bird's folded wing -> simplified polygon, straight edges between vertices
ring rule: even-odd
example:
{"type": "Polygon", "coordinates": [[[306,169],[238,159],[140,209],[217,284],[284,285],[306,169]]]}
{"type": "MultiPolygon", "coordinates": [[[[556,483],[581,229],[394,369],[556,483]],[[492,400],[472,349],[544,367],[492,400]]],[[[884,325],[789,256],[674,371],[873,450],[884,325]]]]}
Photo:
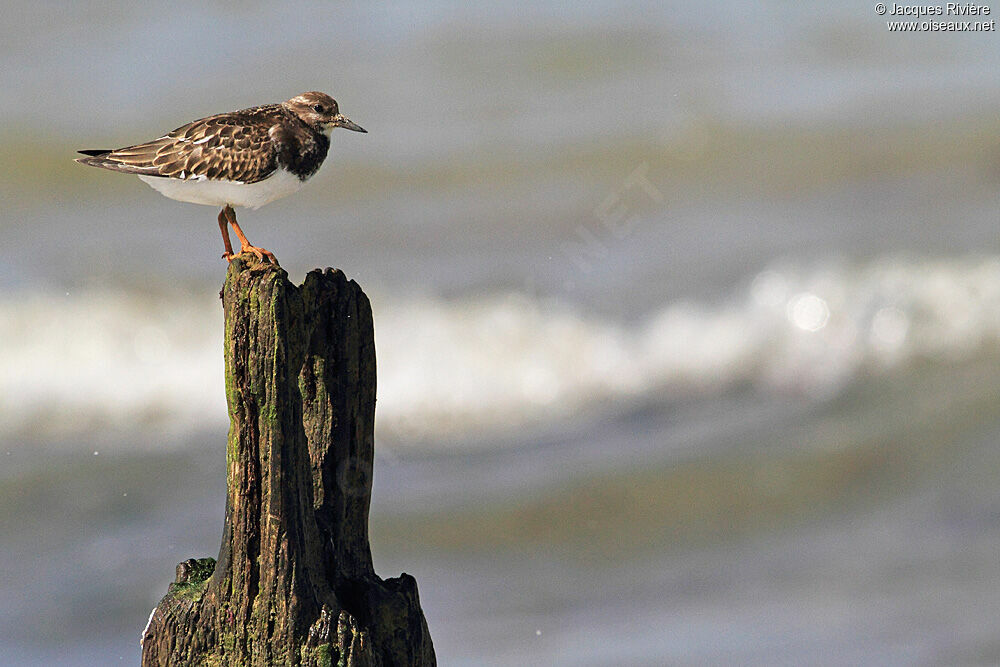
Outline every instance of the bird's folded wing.
{"type": "Polygon", "coordinates": [[[81,163],[134,174],[198,180],[224,180],[248,183],[260,181],[271,175],[277,167],[275,152],[268,132],[270,125],[266,123],[245,123],[229,114],[221,114],[191,122],[153,141],[77,159],[81,163]]]}

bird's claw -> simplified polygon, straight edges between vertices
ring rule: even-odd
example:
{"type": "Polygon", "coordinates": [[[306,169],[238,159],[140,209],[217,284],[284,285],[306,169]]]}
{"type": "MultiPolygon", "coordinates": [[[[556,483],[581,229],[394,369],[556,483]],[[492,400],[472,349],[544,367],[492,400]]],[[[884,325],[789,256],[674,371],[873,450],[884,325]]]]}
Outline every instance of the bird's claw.
{"type": "Polygon", "coordinates": [[[228,252],[222,253],[222,258],[231,264],[238,257],[244,253],[248,252],[255,256],[260,261],[279,266],[278,262],[278,258],[274,256],[274,253],[269,250],[255,246],[248,246],[244,248],[240,248],[239,252],[235,254],[228,252]]]}
{"type": "Polygon", "coordinates": [[[273,253],[263,248],[251,246],[247,247],[242,249],[241,252],[250,251],[262,262],[266,260],[270,263],[276,266],[279,265],[273,253]]]}
{"type": "Polygon", "coordinates": [[[249,252],[256,256],[259,261],[267,262],[279,267],[278,262],[274,254],[270,251],[263,248],[252,246],[246,246],[241,249],[240,253],[234,254],[228,252],[222,253],[222,258],[231,263],[234,258],[244,253],[249,252]]]}

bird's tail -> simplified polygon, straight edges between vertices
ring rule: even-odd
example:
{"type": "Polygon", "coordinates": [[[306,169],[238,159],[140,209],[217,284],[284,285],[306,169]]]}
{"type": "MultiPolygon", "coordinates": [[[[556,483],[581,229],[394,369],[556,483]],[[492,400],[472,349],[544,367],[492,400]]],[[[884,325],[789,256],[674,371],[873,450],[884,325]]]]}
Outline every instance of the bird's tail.
{"type": "Polygon", "coordinates": [[[156,175],[160,175],[159,169],[151,164],[142,164],[136,165],[121,161],[112,156],[116,150],[91,149],[78,151],[87,157],[76,158],[74,161],[82,164],[126,173],[156,175]]]}

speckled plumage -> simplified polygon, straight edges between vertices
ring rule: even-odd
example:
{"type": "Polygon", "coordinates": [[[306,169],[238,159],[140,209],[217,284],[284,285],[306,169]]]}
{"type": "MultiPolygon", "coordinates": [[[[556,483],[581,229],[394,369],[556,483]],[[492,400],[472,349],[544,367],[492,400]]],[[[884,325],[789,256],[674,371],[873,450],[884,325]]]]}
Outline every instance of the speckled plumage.
{"type": "MultiPolygon", "coordinates": [[[[308,124],[285,104],[264,105],[238,111],[214,115],[190,122],[155,140],[109,151],[84,151],[91,156],[77,159],[81,163],[122,172],[169,178],[223,180],[249,184],[266,179],[281,166],[304,180],[314,174],[325,159],[330,143],[326,133],[314,125],[308,124]]],[[[339,115],[335,101],[328,98],[327,104],[332,104],[332,115],[339,115]]]]}
{"type": "Polygon", "coordinates": [[[112,150],[80,150],[86,157],[75,160],[83,164],[136,175],[166,196],[180,201],[223,206],[219,221],[226,244],[227,256],[233,256],[223,222],[223,213],[240,238],[244,250],[260,251],[247,243],[235,221],[232,206],[256,207],[295,191],[320,168],[329,150],[329,134],[336,126],[360,132],[365,130],[340,114],[337,102],[326,94],[313,91],[292,98],[280,104],[270,104],[211,116],[188,123],[152,141],[112,150]]]}

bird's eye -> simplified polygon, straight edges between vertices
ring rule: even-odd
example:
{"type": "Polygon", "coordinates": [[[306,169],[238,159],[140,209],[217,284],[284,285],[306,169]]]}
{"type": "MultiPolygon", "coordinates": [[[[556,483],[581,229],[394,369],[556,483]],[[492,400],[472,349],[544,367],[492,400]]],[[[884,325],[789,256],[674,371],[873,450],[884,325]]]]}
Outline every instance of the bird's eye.
{"type": "Polygon", "coordinates": [[[314,111],[318,113],[322,113],[323,111],[323,107],[321,104],[317,104],[312,107],[314,111]]]}

